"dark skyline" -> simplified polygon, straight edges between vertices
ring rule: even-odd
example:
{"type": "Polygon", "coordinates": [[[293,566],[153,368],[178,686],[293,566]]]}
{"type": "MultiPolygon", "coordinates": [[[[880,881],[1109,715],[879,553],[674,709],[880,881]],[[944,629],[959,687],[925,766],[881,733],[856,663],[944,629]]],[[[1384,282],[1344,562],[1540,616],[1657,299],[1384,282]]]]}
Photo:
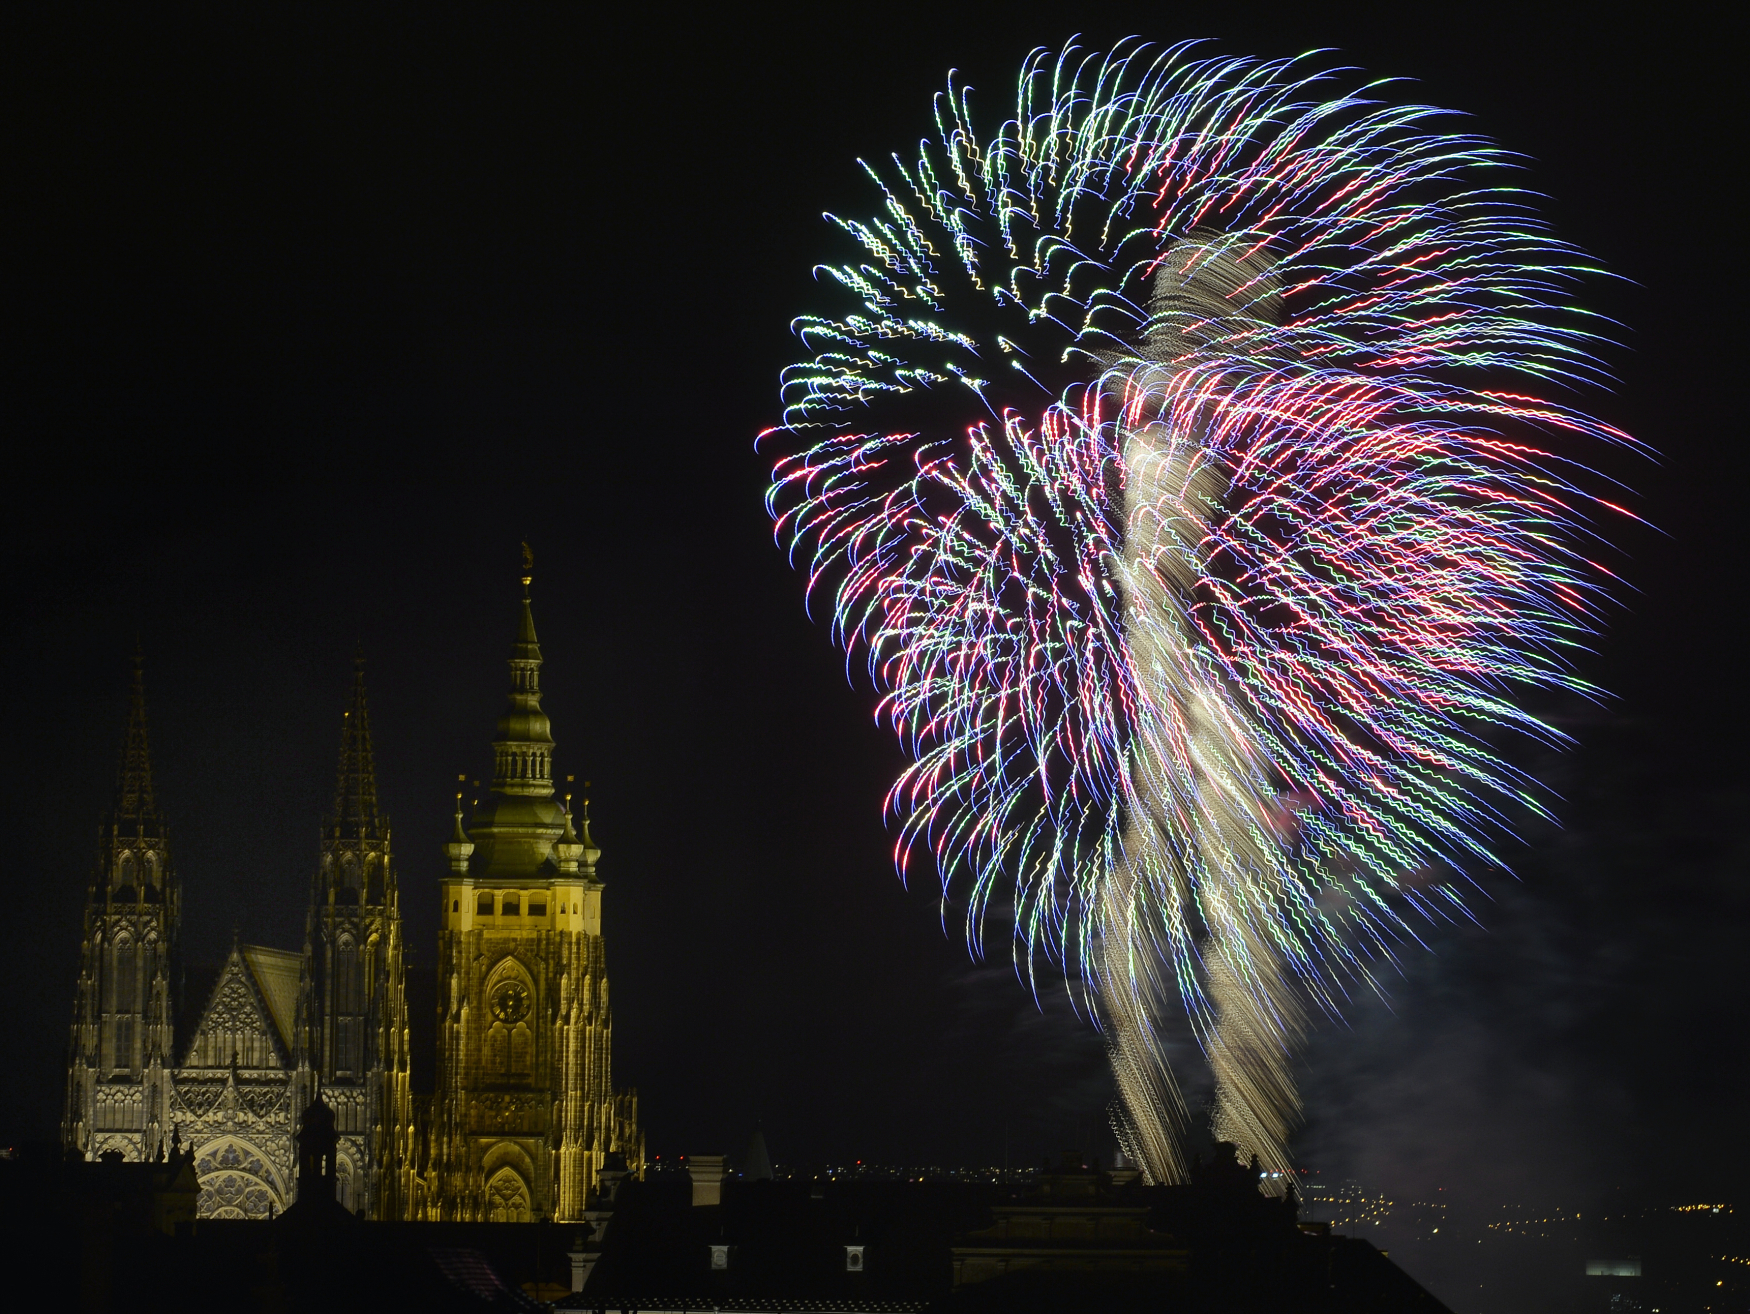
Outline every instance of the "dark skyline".
{"type": "Polygon", "coordinates": [[[1578,1201],[1620,1183],[1673,1192],[1737,1180],[1745,1061],[1738,955],[1745,924],[1738,505],[1745,460],[1718,381],[1732,376],[1736,304],[1718,31],[1681,7],[1638,29],[1534,19],[1511,7],[1402,19],[1386,8],[1221,19],[1115,6],[1065,18],[835,19],[840,26],[563,24],[554,14],[419,10],[319,20],[291,9],[159,18],[45,11],[11,18],[15,346],[9,361],[4,803],[16,888],[0,987],[23,1002],[0,1098],[0,1137],[53,1134],[92,834],[111,793],[135,635],[144,644],[157,781],[186,895],[185,953],[214,960],[231,940],[297,947],[355,645],[365,650],[381,792],[393,825],[413,962],[432,961],[435,887],[457,773],[483,776],[513,630],[517,541],[529,537],[559,774],[594,781],[619,1082],[638,1086],[654,1153],[739,1152],[760,1120],[777,1158],[978,1162],[1104,1145],[1107,1078],[1097,1038],[1057,1000],[1038,1013],[1001,958],[975,969],[924,874],[905,892],[893,876],[880,801],[901,759],[771,540],[753,435],[776,414],[776,382],[827,238],[819,212],[868,207],[855,157],[900,149],[928,129],[928,97],[957,65],[996,115],[1030,46],[1212,34],[1232,51],[1273,56],[1328,45],[1525,153],[1556,227],[1622,277],[1587,288],[1585,303],[1623,323],[1617,395],[1588,403],[1661,453],[1612,465],[1657,531],[1628,531],[1606,562],[1627,580],[1587,674],[1618,697],[1569,724],[1581,748],[1540,766],[1566,797],[1563,830],[1535,833],[1478,917],[1406,952],[1390,1005],[1359,1000],[1348,1028],[1325,1025],[1308,1052],[1306,1162],[1332,1172],[1578,1201]]]}

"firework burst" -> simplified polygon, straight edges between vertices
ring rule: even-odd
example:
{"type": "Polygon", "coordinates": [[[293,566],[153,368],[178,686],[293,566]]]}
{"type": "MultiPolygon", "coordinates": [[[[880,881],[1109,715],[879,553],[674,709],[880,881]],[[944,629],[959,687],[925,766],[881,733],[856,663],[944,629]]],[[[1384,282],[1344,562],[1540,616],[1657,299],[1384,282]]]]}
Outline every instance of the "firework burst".
{"type": "Polygon", "coordinates": [[[1538,222],[1503,150],[1310,57],[1265,63],[1127,43],[1108,54],[1036,52],[1022,69],[1013,117],[981,135],[966,91],[951,81],[917,155],[866,168],[881,197],[873,217],[833,220],[856,255],[821,269],[842,309],[796,322],[807,358],[786,371],[770,503],[779,533],[883,695],[880,709],[914,759],[891,790],[900,868],[927,858],[980,954],[991,903],[1012,909],[1016,960],[1035,985],[1041,958],[1090,991],[1121,1093],[1118,1133],[1154,1181],[1178,1180],[1184,1114],[1161,1034],[1182,1005],[1214,1070],[1216,1132],[1282,1170],[1298,1106],[1291,1060],[1311,1012],[1330,1012],[1425,920],[1461,910],[1464,872],[1492,864],[1512,806],[1539,807],[1536,787],[1492,745],[1502,727],[1550,743],[1562,737],[1519,706],[1527,689],[1590,691],[1569,660],[1593,629],[1605,573],[1586,559],[1589,507],[1571,463],[1588,444],[1629,440],[1552,396],[1597,382],[1594,324],[1566,300],[1588,263],[1538,222]]]}

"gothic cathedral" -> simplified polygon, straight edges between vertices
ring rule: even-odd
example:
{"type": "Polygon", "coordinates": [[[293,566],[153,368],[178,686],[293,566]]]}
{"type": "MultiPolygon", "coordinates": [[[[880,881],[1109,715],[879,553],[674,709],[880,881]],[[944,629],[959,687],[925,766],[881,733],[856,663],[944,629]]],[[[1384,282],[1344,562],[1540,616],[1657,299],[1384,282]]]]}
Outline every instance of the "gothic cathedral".
{"type": "Polygon", "coordinates": [[[540,705],[540,655],[525,577],[519,627],[510,669],[510,701],[498,724],[491,795],[464,834],[458,795],[454,837],[445,847],[450,873],[440,881],[442,917],[438,953],[438,1100],[432,1139],[433,1175],[440,1217],[526,1220],[537,1210],[565,1219],[579,1218],[607,1152],[620,1146],[642,1161],[634,1094],[614,1095],[610,1082],[611,1020],[601,927],[601,889],[585,806],[579,832],[569,807],[554,802],[550,724],[540,705]]]}
{"type": "Polygon", "coordinates": [[[540,705],[541,656],[531,612],[526,554],[509,705],[499,724],[492,791],[464,829],[460,796],[441,878],[435,1094],[415,1096],[398,882],[386,819],[380,814],[362,661],[344,714],[336,802],[323,826],[301,953],[236,943],[216,970],[184,965],[177,945],[181,895],[153,788],[142,677],[137,661],[116,803],[101,832],[99,866],[88,892],[70,1046],[64,1142],[87,1158],[160,1159],[176,1144],[193,1151],[201,1217],[267,1218],[296,1201],[296,1129],[306,1108],[321,1100],[340,1134],[335,1170],[340,1203],[366,1217],[388,1220],[579,1220],[610,1154],[639,1176],[645,1165],[634,1094],[611,1089],[611,1028],[596,860],[587,817],[554,800],[552,728],[540,705]]]}

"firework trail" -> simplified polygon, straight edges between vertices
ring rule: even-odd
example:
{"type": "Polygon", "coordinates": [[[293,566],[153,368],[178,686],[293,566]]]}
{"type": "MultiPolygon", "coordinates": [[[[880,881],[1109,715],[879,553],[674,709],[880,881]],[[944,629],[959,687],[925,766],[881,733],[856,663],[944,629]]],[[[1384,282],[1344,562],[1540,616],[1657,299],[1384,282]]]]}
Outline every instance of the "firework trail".
{"type": "Polygon", "coordinates": [[[1162,1037],[1182,1008],[1215,1076],[1214,1131],[1283,1172],[1299,1106],[1291,1065],[1303,1031],[1429,919],[1459,912],[1465,871],[1496,864],[1508,806],[1540,807],[1536,788],[1491,745],[1504,729],[1550,743],[1562,738],[1514,702],[1535,687],[1591,693],[1569,662],[1592,630],[1607,574],[1586,558],[1588,496],[1575,486],[1583,449],[1628,437],[1545,395],[1598,381],[1593,323],[1565,299],[1590,266],[1538,223],[1497,146],[1443,130],[1442,114],[1302,59],[1261,62],[1125,43],[1109,54],[1035,52],[1023,68],[1013,117],[981,137],[965,90],[950,83],[917,156],[866,167],[882,206],[869,220],[832,219],[859,253],[818,271],[844,295],[843,310],[797,321],[808,358],[786,371],[771,511],[848,652],[861,652],[912,762],[891,791],[900,868],[927,854],[980,954],[990,901],[1007,891],[1016,960],[1037,991],[1041,957],[1062,967],[1102,1024],[1121,1098],[1114,1126],[1151,1181],[1179,1180],[1186,1115],[1162,1037]]]}

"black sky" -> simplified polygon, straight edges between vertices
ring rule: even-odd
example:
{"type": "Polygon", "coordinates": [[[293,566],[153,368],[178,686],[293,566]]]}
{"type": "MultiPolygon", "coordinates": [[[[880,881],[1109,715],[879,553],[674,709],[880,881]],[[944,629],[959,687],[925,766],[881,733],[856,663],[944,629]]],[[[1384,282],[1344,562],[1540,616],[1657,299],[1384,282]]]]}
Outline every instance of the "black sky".
{"type": "Polygon", "coordinates": [[[483,775],[511,637],[516,541],[528,535],[560,771],[595,780],[621,1082],[639,1085],[652,1147],[663,1154],[738,1150],[761,1119],[778,1159],[994,1160],[1095,1143],[1108,1088],[1096,1039],[1058,1004],[1039,1014],[1002,962],[975,970],[928,887],[899,888],[879,807],[899,758],[771,543],[753,434],[774,418],[776,373],[796,351],[786,323],[812,303],[826,210],[870,207],[854,158],[901,149],[928,130],[928,96],[957,65],[995,113],[1026,50],[1067,38],[1220,36],[1228,50],[1274,56],[1329,45],[1369,72],[1417,78],[1416,97],[1460,109],[1528,160],[1559,229],[1625,277],[1586,296],[1625,325],[1620,392],[1589,404],[1660,451],[1660,464],[1617,461],[1658,532],[1622,535],[1623,604],[1587,673],[1621,697],[1570,725],[1581,751],[1540,767],[1568,798],[1563,832],[1537,833],[1474,927],[1439,930],[1391,989],[1313,1042],[1305,1155],[1328,1171],[1576,1201],[1625,1181],[1669,1192],[1743,1179],[1746,931],[1741,424],[1724,399],[1741,368],[1742,236],[1723,30],[1681,5],[1621,24],[1600,8],[1565,19],[1519,7],[1316,7],[1213,17],[1210,7],[866,8],[778,23],[750,13],[373,7],[363,16],[257,5],[164,14],[64,7],[8,11],[5,476],[0,803],[9,877],[0,978],[9,1056],[0,1074],[0,1140],[54,1132],[84,886],[112,782],[134,636],[144,641],[157,780],[186,889],[188,954],[215,959],[231,938],[296,947],[355,643],[366,651],[382,793],[391,812],[413,955],[429,964],[436,928],[431,892],[457,772],[483,775]]]}

